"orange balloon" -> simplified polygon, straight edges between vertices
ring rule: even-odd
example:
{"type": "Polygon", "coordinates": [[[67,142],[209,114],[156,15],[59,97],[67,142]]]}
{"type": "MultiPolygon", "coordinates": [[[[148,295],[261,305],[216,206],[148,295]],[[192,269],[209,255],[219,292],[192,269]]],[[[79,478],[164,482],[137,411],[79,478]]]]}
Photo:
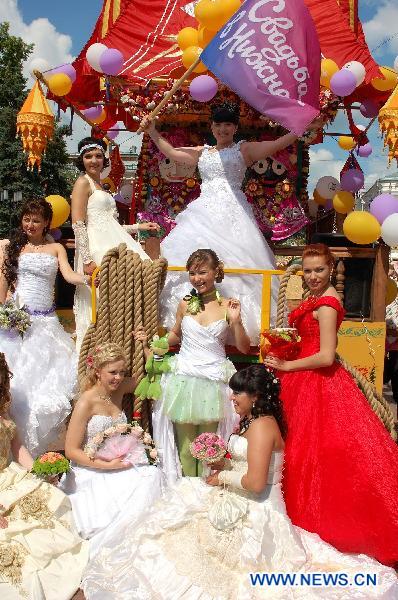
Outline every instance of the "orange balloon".
{"type": "Polygon", "coordinates": [[[379,67],[379,69],[384,78],[385,79],[376,77],[372,78],[371,84],[376,90],[381,91],[386,91],[393,90],[396,86],[398,82],[398,75],[393,69],[386,67],[379,67]]]}
{"type": "Polygon", "coordinates": [[[177,38],[177,42],[181,50],[185,50],[187,48],[191,46],[198,46],[198,31],[192,27],[185,27],[178,32],[177,38]]]}
{"type": "MultiPolygon", "coordinates": [[[[192,46],[185,49],[182,54],[182,62],[185,68],[188,69],[195,62],[202,52],[202,48],[197,46],[192,46]]],[[[200,63],[195,67],[194,72],[197,73],[202,73],[206,71],[207,67],[202,62],[198,62],[200,63]]]]}
{"type": "Polygon", "coordinates": [[[200,27],[198,31],[198,44],[201,48],[205,48],[210,42],[213,39],[217,32],[209,30],[208,29],[204,27],[200,27]]]}
{"type": "Polygon", "coordinates": [[[315,189],[313,193],[313,199],[316,204],[321,206],[325,206],[327,202],[327,199],[323,198],[316,189],[315,189]]]}
{"type": "Polygon", "coordinates": [[[49,77],[47,84],[50,90],[54,95],[61,97],[67,95],[70,91],[72,87],[73,83],[69,76],[63,73],[57,73],[49,77]]]}
{"type": "Polygon", "coordinates": [[[224,22],[224,23],[231,18],[234,13],[239,9],[241,5],[241,1],[239,0],[223,0],[222,4],[223,8],[224,15],[226,18],[224,22]]]}
{"type": "Polygon", "coordinates": [[[354,207],[355,203],[355,199],[352,193],[346,191],[340,190],[333,196],[333,206],[336,212],[342,214],[346,214],[352,211],[354,207]]]}
{"type": "Polygon", "coordinates": [[[106,110],[103,107],[100,115],[96,118],[90,121],[96,124],[100,124],[104,122],[106,120],[107,116],[106,110]]]}
{"type": "Polygon", "coordinates": [[[227,18],[224,12],[222,0],[201,0],[196,5],[194,10],[196,19],[204,26],[210,30],[218,31],[222,25],[226,22],[227,18]]]}

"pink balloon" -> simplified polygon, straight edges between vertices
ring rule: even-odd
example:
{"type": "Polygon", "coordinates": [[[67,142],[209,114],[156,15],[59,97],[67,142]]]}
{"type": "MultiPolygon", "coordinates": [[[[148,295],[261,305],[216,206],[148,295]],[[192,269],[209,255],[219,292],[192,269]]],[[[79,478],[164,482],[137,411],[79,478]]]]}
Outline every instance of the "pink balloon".
{"type": "Polygon", "coordinates": [[[379,112],[379,109],[375,102],[371,100],[364,100],[360,106],[359,109],[362,115],[366,118],[373,118],[377,116],[379,112]]]}
{"type": "Polygon", "coordinates": [[[357,148],[357,152],[358,156],[363,157],[367,157],[371,155],[373,150],[371,144],[369,143],[367,143],[357,148]]]}
{"type": "Polygon", "coordinates": [[[105,74],[110,75],[117,75],[122,68],[124,61],[124,57],[122,53],[118,50],[113,48],[109,48],[104,51],[99,60],[100,67],[105,74]]]}
{"type": "Polygon", "coordinates": [[[99,105],[98,106],[94,106],[89,108],[82,111],[85,116],[90,120],[93,120],[97,118],[101,115],[102,111],[102,107],[103,106],[99,105]]]}
{"type": "Polygon", "coordinates": [[[382,225],[386,218],[395,213],[398,213],[398,199],[394,196],[390,194],[385,193],[379,195],[374,198],[370,204],[369,208],[369,212],[378,220],[382,225]]]}
{"type": "Polygon", "coordinates": [[[342,69],[333,75],[330,81],[330,87],[331,91],[337,95],[342,97],[349,96],[355,89],[357,85],[357,81],[355,76],[352,72],[347,69],[342,69]]]}
{"type": "Polygon", "coordinates": [[[353,192],[357,192],[363,187],[364,183],[364,176],[363,172],[359,169],[349,169],[342,174],[340,180],[342,189],[346,191],[353,192]]]}
{"type": "Polygon", "coordinates": [[[76,71],[74,67],[70,64],[68,63],[59,66],[47,72],[46,75],[47,77],[58,73],[62,73],[67,75],[71,80],[73,83],[76,79],[76,71]]]}
{"type": "Polygon", "coordinates": [[[207,75],[201,75],[194,78],[191,82],[189,88],[190,94],[193,99],[199,102],[208,102],[214,97],[217,92],[218,87],[215,79],[207,75]]]}

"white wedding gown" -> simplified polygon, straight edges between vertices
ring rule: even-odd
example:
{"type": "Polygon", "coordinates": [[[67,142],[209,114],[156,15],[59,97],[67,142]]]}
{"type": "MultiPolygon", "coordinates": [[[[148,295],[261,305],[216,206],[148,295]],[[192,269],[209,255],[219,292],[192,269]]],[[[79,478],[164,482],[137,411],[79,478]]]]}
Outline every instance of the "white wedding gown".
{"type": "MultiPolygon", "coordinates": [[[[161,243],[161,252],[171,266],[184,266],[191,253],[200,248],[208,248],[214,250],[227,268],[275,269],[274,256],[258,228],[252,209],[241,189],[242,184],[247,168],[238,144],[216,152],[206,145],[199,159],[198,167],[202,180],[200,196],[189,204],[176,218],[177,225],[161,243]]],[[[227,275],[222,283],[217,286],[223,297],[234,297],[241,300],[244,324],[253,344],[257,345],[260,328],[262,278],[258,275],[227,275]]],[[[174,325],[178,303],[191,289],[186,272],[181,273],[169,272],[160,298],[161,310],[161,322],[169,328],[174,325]]],[[[278,281],[274,275],[272,285],[272,297],[274,303],[277,299],[278,281]]]]}
{"type": "MultiPolygon", "coordinates": [[[[130,523],[139,521],[144,510],[150,506],[160,497],[164,484],[164,478],[160,468],[150,465],[144,456],[142,464],[133,466],[127,469],[109,471],[85,467],[73,464],[71,469],[62,482],[62,489],[68,495],[72,505],[74,519],[80,536],[90,540],[90,554],[92,557],[117,527],[121,519],[125,519],[130,523]]],[[[114,425],[127,422],[126,415],[122,413],[116,418],[100,415],[94,415],[88,423],[84,443],[98,433],[114,425]]]]}
{"type": "Polygon", "coordinates": [[[56,440],[61,426],[71,411],[71,403],[77,386],[77,357],[73,341],[60,324],[55,312],[54,303],[54,286],[58,268],[58,261],[56,257],[46,253],[24,253],[19,256],[16,292],[20,302],[26,306],[31,314],[31,325],[22,338],[16,333],[8,333],[0,328],[0,351],[4,353],[13,376],[11,380],[11,393],[12,397],[11,414],[18,427],[18,431],[24,443],[34,457],[46,451],[50,443],[56,440]]]}
{"type": "MultiPolygon", "coordinates": [[[[316,535],[293,526],[286,513],[281,488],[283,452],[274,452],[271,459],[267,486],[261,494],[256,495],[243,490],[223,492],[220,487],[210,487],[199,478],[184,478],[144,515],[140,524],[124,522],[87,567],[82,586],[87,600],[262,600],[349,600],[360,599],[395,600],[398,593],[398,582],[395,571],[363,555],[344,555],[323,541],[316,535]],[[322,573],[346,573],[349,581],[357,573],[377,574],[377,587],[326,587],[259,585],[251,586],[250,574],[255,572],[304,574],[309,572],[322,573]],[[227,494],[231,512],[220,511],[221,516],[236,524],[229,529],[217,529],[210,523],[209,514],[218,506],[221,494],[227,494]]],[[[242,474],[247,473],[247,442],[245,438],[234,435],[230,439],[229,450],[232,455],[232,468],[242,474]]]]}
{"type": "MultiPolygon", "coordinates": [[[[88,234],[90,255],[95,263],[100,266],[103,258],[107,251],[125,242],[128,249],[133,251],[140,255],[142,259],[150,259],[143,249],[140,243],[134,240],[124,227],[117,220],[118,215],[115,201],[112,195],[105,191],[97,189],[93,180],[86,174],[87,179],[90,185],[91,194],[88,199],[86,220],[87,234],[88,234]]],[[[91,322],[91,290],[86,286],[80,286],[76,288],[74,304],[74,310],[76,326],[76,347],[79,352],[85,334],[91,322]]],[[[78,244],[76,244],[75,257],[75,271],[83,274],[83,262],[78,244]]]]}

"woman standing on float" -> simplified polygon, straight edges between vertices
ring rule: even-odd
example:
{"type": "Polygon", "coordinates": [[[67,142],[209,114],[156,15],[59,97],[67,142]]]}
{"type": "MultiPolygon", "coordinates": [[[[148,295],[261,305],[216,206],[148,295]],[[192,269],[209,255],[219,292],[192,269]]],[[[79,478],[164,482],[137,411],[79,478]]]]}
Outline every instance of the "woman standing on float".
{"type": "MultiPolygon", "coordinates": [[[[105,156],[106,145],[102,140],[94,138],[85,138],[78,143],[79,154],[76,165],[83,174],[76,180],[72,193],[72,225],[76,239],[75,270],[90,276],[100,264],[106,252],[122,243],[126,244],[127,248],[139,254],[142,259],[150,259],[139,243],[134,240],[130,234],[138,230],[156,231],[160,227],[154,223],[127,225],[123,226],[119,224],[116,204],[113,196],[102,188],[100,177],[103,169],[110,162],[105,156]]],[[[86,331],[91,321],[91,289],[76,289],[74,308],[76,325],[77,349],[79,351],[86,331]]]]}
{"type": "MultiPolygon", "coordinates": [[[[161,244],[161,252],[171,265],[185,265],[189,255],[198,248],[212,248],[227,268],[275,269],[274,256],[258,228],[250,205],[241,189],[246,169],[255,162],[270,156],[292,144],[298,138],[291,132],[274,141],[252,142],[234,142],[239,120],[239,109],[237,105],[225,103],[213,108],[212,114],[211,131],[216,140],[216,146],[205,146],[175,148],[162,137],[149,117],[143,119],[140,128],[149,135],[162,153],[168,158],[177,162],[198,166],[202,181],[200,196],[176,217],[177,225],[161,244]]],[[[260,326],[261,284],[258,277],[232,275],[226,278],[226,283],[220,286],[220,293],[225,297],[238,298],[243,308],[243,322],[252,342],[257,344],[260,326]]],[[[161,296],[162,316],[163,324],[170,328],[174,323],[174,318],[179,301],[189,290],[184,274],[169,273],[161,296]]],[[[277,288],[276,281],[272,288],[272,298],[276,300],[277,288]]],[[[314,121],[312,128],[320,127],[320,122],[314,121]]]]}

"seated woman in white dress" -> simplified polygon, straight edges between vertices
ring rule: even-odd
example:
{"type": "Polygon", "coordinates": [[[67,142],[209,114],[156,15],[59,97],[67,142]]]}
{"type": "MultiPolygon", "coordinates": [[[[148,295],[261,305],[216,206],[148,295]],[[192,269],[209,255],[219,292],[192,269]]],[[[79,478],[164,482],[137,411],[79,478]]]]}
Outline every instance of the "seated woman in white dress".
{"type": "MultiPolygon", "coordinates": [[[[227,268],[275,269],[274,256],[257,225],[252,208],[241,188],[247,168],[257,161],[272,155],[296,141],[298,136],[289,133],[273,141],[245,142],[234,143],[234,137],[237,132],[239,120],[239,106],[228,103],[212,107],[211,131],[216,141],[215,146],[205,146],[174,148],[155,128],[154,122],[145,116],[139,128],[146,132],[164,155],[171,160],[181,163],[198,166],[202,181],[200,196],[189,204],[175,219],[177,225],[161,243],[161,252],[171,266],[181,266],[185,264],[189,255],[197,248],[212,248],[227,268]]],[[[243,308],[243,322],[253,344],[257,346],[260,328],[262,279],[257,275],[227,275],[219,291],[225,296],[239,299],[243,308]]],[[[166,283],[161,295],[162,323],[167,327],[172,327],[179,300],[189,291],[183,274],[172,272],[167,275],[166,283]]],[[[277,297],[277,282],[273,276],[271,292],[274,303],[277,297]]],[[[316,121],[309,127],[316,128],[321,125],[321,121],[316,121]]]]}
{"type": "Polygon", "coordinates": [[[2,240],[0,247],[0,302],[4,303],[9,293],[13,294],[30,314],[31,325],[21,338],[15,330],[0,329],[0,351],[4,352],[8,363],[14,375],[11,385],[11,390],[13,401],[12,414],[24,443],[34,457],[48,449],[49,444],[57,439],[62,424],[71,411],[71,404],[77,381],[77,357],[73,341],[60,324],[55,312],[54,297],[54,286],[58,268],[66,281],[79,287],[89,290],[90,278],[83,274],[75,273],[69,265],[65,248],[60,244],[49,241],[46,237],[52,217],[52,209],[49,203],[43,199],[24,202],[21,210],[20,225],[12,234],[9,240],[2,240]]]}
{"type": "MultiPolygon", "coordinates": [[[[81,140],[78,145],[78,157],[76,164],[80,171],[84,174],[77,179],[73,187],[71,211],[72,215],[72,225],[75,235],[76,244],[75,257],[75,269],[79,272],[91,275],[100,264],[106,252],[122,243],[126,244],[128,249],[132,250],[140,255],[142,259],[150,259],[140,244],[131,237],[132,233],[138,230],[158,231],[159,227],[156,223],[147,223],[121,226],[118,221],[118,214],[115,201],[112,195],[103,189],[101,183],[101,171],[108,165],[109,161],[105,156],[106,144],[100,139],[88,137],[81,140]]],[[[75,296],[74,311],[75,315],[77,340],[76,345],[79,352],[86,331],[91,321],[91,290],[77,289],[75,296]]]]}
{"type": "Polygon", "coordinates": [[[63,488],[70,498],[76,523],[81,536],[90,540],[90,554],[94,554],[107,535],[117,525],[119,517],[125,517],[132,521],[139,520],[143,511],[160,496],[163,483],[163,476],[159,468],[149,465],[146,457],[133,466],[128,462],[124,462],[123,457],[110,460],[88,457],[83,448],[97,434],[118,424],[127,422],[126,416],[122,410],[122,401],[125,394],[132,393],[135,387],[135,380],[125,376],[126,362],[122,349],[114,343],[106,343],[95,348],[89,356],[86,379],[82,383],[82,393],[75,406],[68,427],[65,444],[65,454],[72,461],[72,466],[63,483],[63,488]]]}
{"type": "Polygon", "coordinates": [[[14,422],[9,418],[10,395],[10,380],[12,376],[2,353],[0,353],[0,599],[5,600],[19,600],[23,598],[31,600],[69,600],[78,588],[88,559],[88,544],[78,536],[73,519],[69,500],[60,490],[30,473],[33,461],[27,449],[21,444],[14,422]],[[15,462],[9,462],[10,451],[15,462]]]}
{"type": "Polygon", "coordinates": [[[233,405],[240,418],[240,432],[232,436],[228,447],[231,457],[211,466],[216,470],[205,481],[197,478],[184,478],[169,490],[165,497],[148,511],[139,525],[124,523],[123,530],[114,530],[106,545],[87,568],[82,586],[87,600],[249,600],[268,598],[274,600],[352,600],[356,599],[393,600],[398,594],[398,578],[393,570],[364,555],[344,555],[313,534],[293,526],[287,515],[281,489],[284,441],[282,435],[284,424],[277,379],[261,365],[253,365],[234,374],[230,381],[233,405]],[[287,585],[267,583],[265,576],[289,572],[296,580],[287,585]],[[337,579],[340,573],[346,574],[347,584],[341,586],[322,583],[323,576],[337,579]],[[376,577],[376,584],[362,587],[366,573],[376,577]],[[311,584],[310,573],[316,574],[318,583],[311,584]],[[260,580],[254,585],[256,572],[260,580]]]}

